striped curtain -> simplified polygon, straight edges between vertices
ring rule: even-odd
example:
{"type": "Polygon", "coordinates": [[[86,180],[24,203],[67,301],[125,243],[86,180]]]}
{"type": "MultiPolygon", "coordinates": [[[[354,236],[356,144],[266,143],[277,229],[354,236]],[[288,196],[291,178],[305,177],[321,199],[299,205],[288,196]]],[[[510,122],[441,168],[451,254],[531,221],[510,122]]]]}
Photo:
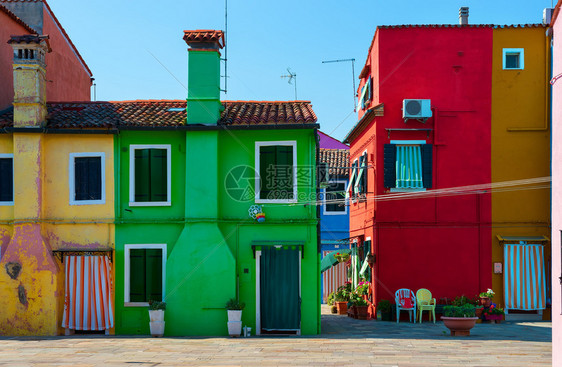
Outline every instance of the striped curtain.
{"type": "Polygon", "coordinates": [[[504,297],[506,309],[527,310],[538,310],[545,309],[546,305],[546,289],[544,259],[544,249],[542,245],[510,244],[504,244],[504,260],[505,264],[504,275],[504,297]]]}
{"type": "Polygon", "coordinates": [[[65,256],[65,300],[62,327],[77,330],[105,330],[113,327],[114,323],[111,296],[110,263],[107,256],[65,256]]]}
{"type": "Polygon", "coordinates": [[[421,149],[419,145],[397,145],[396,170],[396,188],[423,188],[422,175],[423,173],[422,168],[421,149]]]}
{"type": "MultiPolygon", "coordinates": [[[[345,263],[338,263],[322,273],[323,293],[322,295],[323,303],[327,303],[327,300],[330,293],[336,291],[338,287],[344,285],[347,280],[347,267],[345,263]]],[[[334,251],[333,250],[329,251],[323,251],[322,257],[334,251]]]]}

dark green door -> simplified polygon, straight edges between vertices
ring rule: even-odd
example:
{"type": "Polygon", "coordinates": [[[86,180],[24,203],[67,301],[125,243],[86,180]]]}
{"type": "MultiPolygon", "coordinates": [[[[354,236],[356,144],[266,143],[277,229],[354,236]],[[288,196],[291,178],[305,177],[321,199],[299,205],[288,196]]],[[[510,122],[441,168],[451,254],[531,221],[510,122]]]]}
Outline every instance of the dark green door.
{"type": "Polygon", "coordinates": [[[261,329],[264,331],[285,331],[300,330],[300,324],[299,263],[299,249],[286,249],[263,246],[260,262],[260,295],[261,329]]]}

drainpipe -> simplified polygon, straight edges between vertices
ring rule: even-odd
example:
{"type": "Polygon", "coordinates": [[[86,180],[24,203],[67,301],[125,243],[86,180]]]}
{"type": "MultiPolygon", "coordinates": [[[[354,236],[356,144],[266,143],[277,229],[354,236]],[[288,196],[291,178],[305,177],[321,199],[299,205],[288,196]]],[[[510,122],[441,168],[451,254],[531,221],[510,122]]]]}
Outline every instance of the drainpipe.
{"type": "MultiPolygon", "coordinates": [[[[314,128],[314,132],[315,148],[316,148],[315,155],[315,162],[316,190],[316,201],[319,200],[320,194],[320,186],[318,178],[316,173],[317,173],[318,162],[320,157],[320,138],[318,134],[318,130],[314,128]]],[[[317,258],[321,252],[321,235],[320,212],[320,205],[316,205],[317,231],[317,258]]],[[[320,311],[321,298],[320,291],[321,287],[320,276],[317,276],[317,287],[318,291],[317,294],[318,316],[318,323],[317,321],[318,328],[317,332],[319,335],[321,331],[321,327],[320,318],[321,320],[320,311]]],[[[319,275],[319,266],[316,271],[319,275]]]]}

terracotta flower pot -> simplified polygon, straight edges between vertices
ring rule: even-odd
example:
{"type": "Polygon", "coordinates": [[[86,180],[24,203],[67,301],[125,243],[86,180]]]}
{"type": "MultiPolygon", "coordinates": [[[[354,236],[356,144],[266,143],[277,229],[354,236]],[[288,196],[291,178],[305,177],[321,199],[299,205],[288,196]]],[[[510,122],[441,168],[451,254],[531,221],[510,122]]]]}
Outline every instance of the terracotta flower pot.
{"type": "Polygon", "coordinates": [[[487,308],[491,306],[492,300],[488,297],[480,297],[480,304],[485,307],[487,308]]]}
{"type": "Polygon", "coordinates": [[[345,301],[343,302],[335,302],[337,307],[337,310],[339,315],[345,315],[347,312],[347,302],[345,301]]]}
{"type": "Polygon", "coordinates": [[[443,320],[445,326],[451,330],[451,336],[470,336],[470,331],[475,325],[477,319],[478,321],[478,317],[446,317],[442,316],[440,320],[443,320]]]}
{"type": "Polygon", "coordinates": [[[368,310],[369,306],[355,306],[356,310],[357,319],[363,320],[367,320],[368,316],[368,310]]]}

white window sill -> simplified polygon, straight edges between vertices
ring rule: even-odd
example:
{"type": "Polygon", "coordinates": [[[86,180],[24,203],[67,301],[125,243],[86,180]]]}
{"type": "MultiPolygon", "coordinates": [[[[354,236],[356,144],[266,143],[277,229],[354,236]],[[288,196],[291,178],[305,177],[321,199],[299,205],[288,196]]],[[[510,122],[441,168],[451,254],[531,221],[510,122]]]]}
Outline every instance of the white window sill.
{"type": "Polygon", "coordinates": [[[284,204],[291,203],[297,203],[297,199],[281,200],[282,199],[277,200],[259,199],[255,199],[255,203],[257,204],[276,203],[284,204]]]}
{"type": "Polygon", "coordinates": [[[426,191],[426,188],[392,188],[391,187],[390,192],[421,192],[426,191]]]}
{"type": "Polygon", "coordinates": [[[14,206],[14,202],[12,201],[8,202],[0,202],[0,206],[14,206]]]}
{"type": "Polygon", "coordinates": [[[70,205],[78,205],[76,206],[83,205],[101,205],[105,204],[105,200],[82,200],[78,201],[72,201],[71,200],[70,205]]]}
{"type": "Polygon", "coordinates": [[[323,214],[326,215],[347,215],[347,211],[335,212],[337,211],[324,211],[323,214]]]}
{"type": "Polygon", "coordinates": [[[124,302],[124,307],[148,307],[149,305],[149,303],[147,302],[124,302]]]}
{"type": "Polygon", "coordinates": [[[146,206],[144,207],[159,206],[171,206],[171,202],[167,201],[169,202],[129,202],[129,206],[139,207],[146,206]]]}

